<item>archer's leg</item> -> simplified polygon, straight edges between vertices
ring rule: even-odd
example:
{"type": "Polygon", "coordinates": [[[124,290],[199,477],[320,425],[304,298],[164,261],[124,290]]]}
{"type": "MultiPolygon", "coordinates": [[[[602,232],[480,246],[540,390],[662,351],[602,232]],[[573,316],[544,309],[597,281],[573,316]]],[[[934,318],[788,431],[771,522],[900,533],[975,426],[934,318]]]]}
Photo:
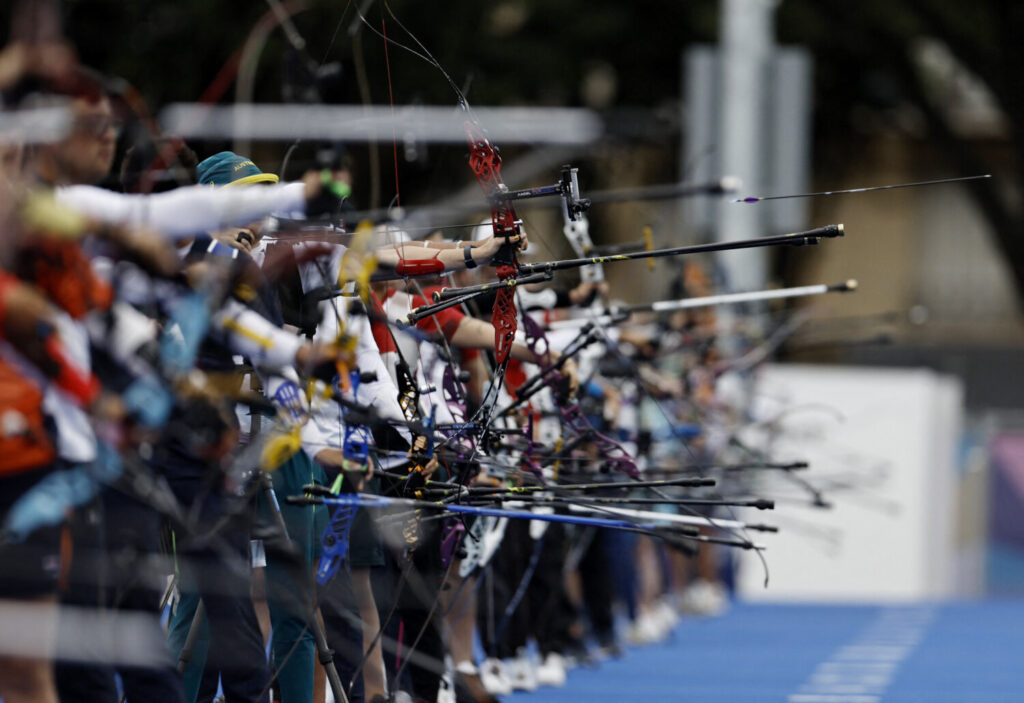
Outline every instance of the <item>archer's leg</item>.
{"type": "MultiPolygon", "coordinates": [[[[51,595],[22,601],[7,601],[7,604],[15,604],[21,610],[29,609],[32,614],[32,628],[42,649],[35,655],[0,657],[0,697],[7,703],[58,703],[58,698],[54,679],[53,660],[43,652],[52,652],[56,637],[57,603],[56,596],[51,595]]],[[[7,621],[6,617],[0,615],[0,622],[7,621]]]]}
{"type": "MultiPolygon", "coordinates": [[[[313,699],[314,679],[313,669],[316,665],[316,644],[307,619],[313,595],[306,575],[312,567],[317,538],[314,534],[314,511],[312,507],[289,505],[280,497],[301,494],[303,485],[314,482],[317,468],[305,452],[299,452],[272,473],[274,491],[278,497],[278,506],[268,505],[266,500],[259,501],[263,510],[279,510],[292,545],[301,555],[301,571],[272,552],[267,554],[266,581],[267,601],[273,626],[273,662],[282,703],[306,703],[313,699]]],[[[271,516],[276,524],[276,516],[271,516]]]]}
{"type": "MultiPolygon", "coordinates": [[[[0,695],[6,703],[57,703],[53,656],[56,641],[58,609],[57,592],[61,552],[60,545],[61,526],[37,528],[21,542],[6,542],[0,546],[0,627],[0,639],[14,638],[6,643],[8,654],[0,657],[0,695]],[[23,645],[25,651],[11,652],[10,645],[23,645]]],[[[44,478],[48,468],[0,478],[0,521],[4,520],[18,500],[44,478]]]]}
{"type": "Polygon", "coordinates": [[[379,638],[374,641],[375,636],[380,629],[380,620],[371,585],[370,571],[368,567],[352,568],[352,585],[362,626],[363,646],[365,661],[363,672],[364,687],[366,700],[372,701],[375,696],[386,697],[386,677],[382,649],[379,638]]]}

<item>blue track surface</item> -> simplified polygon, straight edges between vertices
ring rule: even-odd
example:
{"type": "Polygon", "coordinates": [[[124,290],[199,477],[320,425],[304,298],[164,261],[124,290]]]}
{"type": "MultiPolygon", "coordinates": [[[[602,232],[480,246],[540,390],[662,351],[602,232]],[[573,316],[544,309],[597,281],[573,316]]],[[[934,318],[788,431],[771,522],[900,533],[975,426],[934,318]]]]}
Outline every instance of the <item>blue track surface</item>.
{"type": "Polygon", "coordinates": [[[1024,701],[1024,600],[909,606],[734,605],[728,614],[715,619],[685,619],[667,643],[628,650],[622,659],[602,663],[598,668],[573,670],[563,689],[542,688],[531,694],[518,694],[507,699],[516,703],[614,703],[656,701],[831,703],[920,703],[1024,701]]]}

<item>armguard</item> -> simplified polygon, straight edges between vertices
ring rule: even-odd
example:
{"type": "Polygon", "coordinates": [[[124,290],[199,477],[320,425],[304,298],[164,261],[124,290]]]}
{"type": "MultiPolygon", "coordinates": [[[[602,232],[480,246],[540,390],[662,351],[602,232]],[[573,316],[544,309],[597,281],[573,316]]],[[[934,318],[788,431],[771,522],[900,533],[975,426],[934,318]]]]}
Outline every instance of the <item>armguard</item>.
{"type": "Polygon", "coordinates": [[[445,271],[445,264],[437,257],[428,259],[400,259],[395,268],[396,273],[402,276],[415,277],[434,275],[439,275],[445,271]]]}

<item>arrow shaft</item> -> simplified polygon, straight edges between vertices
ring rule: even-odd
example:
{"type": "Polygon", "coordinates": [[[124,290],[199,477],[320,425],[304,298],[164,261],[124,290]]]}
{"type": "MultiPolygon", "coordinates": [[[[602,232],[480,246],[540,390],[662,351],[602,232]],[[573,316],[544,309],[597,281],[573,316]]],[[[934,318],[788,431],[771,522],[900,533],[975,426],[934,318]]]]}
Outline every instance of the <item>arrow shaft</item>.
{"type": "Polygon", "coordinates": [[[721,195],[735,192],[739,183],[738,179],[728,177],[707,183],[691,184],[665,184],[627,189],[599,191],[588,193],[588,198],[594,203],[620,202],[624,201],[645,200],[675,199],[699,195],[721,195]]]}
{"type": "Polygon", "coordinates": [[[785,195],[749,197],[733,200],[734,203],[751,203],[775,200],[858,193],[925,186],[948,183],[971,181],[991,178],[991,174],[985,174],[972,176],[949,178],[907,183],[837,190],[785,195]]]}

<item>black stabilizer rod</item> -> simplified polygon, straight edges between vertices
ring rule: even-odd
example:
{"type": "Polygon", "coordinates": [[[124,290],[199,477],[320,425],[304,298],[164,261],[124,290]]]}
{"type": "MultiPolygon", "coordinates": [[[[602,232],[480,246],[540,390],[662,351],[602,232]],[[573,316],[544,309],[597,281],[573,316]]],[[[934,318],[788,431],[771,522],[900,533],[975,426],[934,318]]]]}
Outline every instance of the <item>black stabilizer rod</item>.
{"type": "Polygon", "coordinates": [[[521,277],[462,288],[446,288],[434,293],[434,300],[439,302],[500,286],[514,286],[526,282],[526,278],[539,273],[578,268],[589,265],[631,260],[635,260],[773,246],[797,246],[816,245],[824,238],[844,237],[844,224],[834,224],[805,231],[750,239],[701,244],[670,248],[546,262],[521,264],[519,268],[521,277]]]}

